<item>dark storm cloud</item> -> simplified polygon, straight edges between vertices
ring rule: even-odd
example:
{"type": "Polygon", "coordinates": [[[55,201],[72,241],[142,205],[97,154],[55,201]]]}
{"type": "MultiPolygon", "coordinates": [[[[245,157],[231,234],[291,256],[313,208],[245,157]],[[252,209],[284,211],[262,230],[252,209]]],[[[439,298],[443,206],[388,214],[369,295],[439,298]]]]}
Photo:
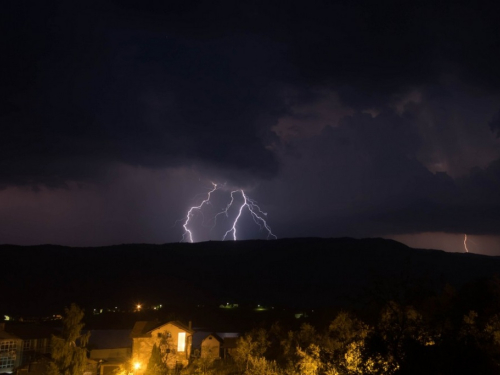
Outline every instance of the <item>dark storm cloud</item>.
{"type": "Polygon", "coordinates": [[[417,233],[438,231],[452,233],[498,234],[500,222],[500,159],[493,161],[485,168],[476,167],[464,176],[454,179],[445,172],[432,173],[419,161],[418,154],[422,147],[419,118],[410,111],[400,114],[387,110],[374,117],[368,114],[358,113],[344,118],[336,128],[326,127],[322,133],[305,141],[298,141],[294,144],[293,153],[286,156],[288,163],[275,185],[263,185],[269,193],[267,203],[280,208],[276,231],[292,233],[297,236],[375,236],[404,233],[417,233]]]}
{"type": "Polygon", "coordinates": [[[290,113],[290,98],[286,93],[290,88],[298,93],[293,99],[303,103],[314,100],[311,89],[317,87],[336,91],[343,103],[356,109],[383,108],[415,87],[438,82],[444,74],[451,74],[484,90],[496,91],[500,85],[500,74],[496,66],[500,56],[494,4],[489,2],[436,4],[432,2],[404,3],[394,1],[372,2],[318,2],[311,5],[293,1],[282,7],[270,2],[184,2],[178,3],[150,1],[138,3],[126,1],[102,4],[97,2],[56,2],[43,6],[36,2],[9,4],[7,23],[7,47],[2,64],[6,79],[2,86],[1,183],[60,185],[69,180],[99,179],[119,163],[152,167],[192,165],[221,170],[225,173],[268,178],[275,175],[279,168],[275,155],[267,146],[276,141],[270,130],[284,114],[290,113]]]}
{"type": "Polygon", "coordinates": [[[18,16],[31,15],[35,21],[12,25],[14,37],[11,43],[12,55],[8,63],[13,74],[10,80],[2,118],[4,129],[2,140],[2,184],[58,184],[68,180],[78,180],[98,177],[111,167],[120,163],[150,167],[165,167],[192,163],[242,171],[260,177],[271,177],[278,167],[274,156],[265,146],[273,138],[269,130],[285,108],[281,95],[283,77],[287,68],[276,45],[253,35],[234,35],[230,33],[212,38],[191,38],[181,35],[171,35],[168,31],[128,30],[120,19],[117,23],[105,12],[62,5],[43,10],[40,19],[31,14],[34,9],[20,9],[18,16]],[[13,66],[18,62],[25,63],[26,70],[21,72],[13,66]]]}
{"type": "Polygon", "coordinates": [[[497,138],[500,138],[500,111],[498,113],[497,112],[489,123],[491,131],[495,133],[497,138]]]}

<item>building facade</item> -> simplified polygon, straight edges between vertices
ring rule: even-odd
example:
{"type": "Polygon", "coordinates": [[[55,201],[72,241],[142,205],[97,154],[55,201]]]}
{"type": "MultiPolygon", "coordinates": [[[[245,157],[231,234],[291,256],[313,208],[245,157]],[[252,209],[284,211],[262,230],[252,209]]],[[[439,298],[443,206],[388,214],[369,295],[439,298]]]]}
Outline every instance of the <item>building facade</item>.
{"type": "Polygon", "coordinates": [[[136,374],[144,374],[155,343],[160,350],[162,359],[169,369],[180,368],[187,366],[191,354],[192,336],[194,332],[190,326],[186,326],[177,321],[173,321],[162,324],[156,321],[141,321],[136,323],[132,331],[131,336],[133,341],[132,348],[132,363],[136,374]]]}
{"type": "Polygon", "coordinates": [[[0,323],[0,373],[12,373],[14,369],[19,366],[21,362],[21,358],[22,340],[19,338],[5,331],[5,323],[0,323]]]}

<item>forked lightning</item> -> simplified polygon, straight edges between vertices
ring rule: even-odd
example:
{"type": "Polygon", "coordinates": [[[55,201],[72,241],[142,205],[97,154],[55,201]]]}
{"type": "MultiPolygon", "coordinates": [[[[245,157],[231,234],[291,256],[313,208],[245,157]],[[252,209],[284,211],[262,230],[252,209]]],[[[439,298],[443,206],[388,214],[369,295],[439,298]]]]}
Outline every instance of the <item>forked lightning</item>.
{"type": "MultiPolygon", "coordinates": [[[[217,224],[217,219],[220,215],[224,215],[229,219],[229,211],[235,204],[235,194],[240,193],[243,199],[243,203],[240,205],[235,218],[232,222],[231,227],[225,233],[221,239],[224,240],[232,233],[233,240],[237,241],[237,226],[239,220],[246,208],[254,221],[261,229],[265,229],[267,233],[267,239],[273,238],[276,239],[278,238],[272,233],[271,229],[263,217],[267,216],[267,213],[263,212],[253,199],[248,197],[242,189],[230,191],[230,201],[224,209],[215,215],[213,219],[214,223],[211,230],[213,230],[217,224]]],[[[211,194],[219,189],[218,185],[212,182],[213,188],[207,193],[207,197],[197,206],[193,206],[188,210],[185,221],[183,225],[184,231],[182,241],[194,242],[192,230],[188,228],[191,219],[197,211],[201,212],[203,214],[202,209],[205,204],[210,204],[211,194]]]]}
{"type": "Polygon", "coordinates": [[[192,233],[190,229],[188,229],[188,225],[190,220],[193,216],[194,215],[193,211],[196,210],[201,210],[204,204],[208,203],[210,200],[211,195],[216,189],[217,191],[217,184],[213,183],[212,182],[213,188],[213,189],[209,191],[206,199],[202,201],[201,205],[191,207],[188,212],[186,217],[186,221],[184,222],[183,227],[185,231],[182,240],[184,241],[187,235],[188,239],[189,237],[189,242],[193,243],[193,237],[192,233]]]}

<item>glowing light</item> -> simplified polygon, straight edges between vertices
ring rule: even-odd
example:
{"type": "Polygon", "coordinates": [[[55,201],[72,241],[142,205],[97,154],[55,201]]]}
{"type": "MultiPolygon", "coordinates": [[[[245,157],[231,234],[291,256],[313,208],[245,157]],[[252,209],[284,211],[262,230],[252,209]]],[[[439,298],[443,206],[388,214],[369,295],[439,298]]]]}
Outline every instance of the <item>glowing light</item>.
{"type": "Polygon", "coordinates": [[[467,253],[469,252],[467,246],[467,235],[465,234],[464,240],[464,244],[465,252],[467,253]]]}
{"type": "Polygon", "coordinates": [[[137,362],[135,363],[134,364],[134,369],[137,370],[141,368],[141,363],[137,362]]]}
{"type": "Polygon", "coordinates": [[[137,304],[136,307],[137,310],[140,311],[142,307],[142,305],[141,304],[137,304]]]}
{"type": "Polygon", "coordinates": [[[178,352],[183,352],[185,351],[186,337],[186,332],[179,332],[178,335],[178,349],[177,347],[178,352]]]}
{"type": "MultiPolygon", "coordinates": [[[[267,239],[273,238],[277,240],[277,236],[273,234],[271,229],[264,218],[268,214],[260,209],[256,202],[247,196],[243,189],[230,191],[230,200],[224,209],[216,214],[209,222],[213,220],[213,224],[210,233],[214,230],[217,225],[217,220],[220,215],[225,215],[229,220],[229,211],[235,204],[235,195],[241,194],[243,201],[237,210],[237,214],[232,223],[229,230],[226,231],[222,237],[222,240],[226,240],[227,236],[232,234],[233,240],[237,241],[237,229],[238,223],[246,208],[254,222],[258,225],[261,230],[265,230],[267,233],[267,239]]],[[[199,205],[191,207],[188,211],[183,225],[184,233],[182,237],[182,241],[194,242],[193,233],[189,226],[190,221],[197,211],[203,215],[202,209],[204,205],[211,204],[210,200],[213,192],[221,188],[216,184],[212,182],[213,188],[207,193],[207,197],[199,205]]]]}
{"type": "Polygon", "coordinates": [[[186,218],[186,220],[183,225],[185,232],[183,235],[183,240],[185,240],[186,236],[188,237],[189,241],[189,242],[193,243],[193,237],[192,233],[190,229],[188,229],[188,225],[190,220],[193,216],[194,215],[193,211],[196,210],[200,211],[204,204],[208,203],[210,201],[211,195],[216,189],[217,191],[217,185],[214,183],[212,183],[213,187],[213,189],[208,192],[207,197],[200,205],[191,207],[188,212],[186,218]]]}

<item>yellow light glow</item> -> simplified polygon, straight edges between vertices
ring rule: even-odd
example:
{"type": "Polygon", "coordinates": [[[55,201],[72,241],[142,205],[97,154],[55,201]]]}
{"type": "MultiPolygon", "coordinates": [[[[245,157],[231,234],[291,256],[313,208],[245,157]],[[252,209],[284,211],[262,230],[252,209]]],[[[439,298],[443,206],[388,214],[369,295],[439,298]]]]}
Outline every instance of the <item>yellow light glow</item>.
{"type": "Polygon", "coordinates": [[[141,304],[137,304],[136,306],[137,310],[139,310],[143,307],[142,306],[141,304]]]}
{"type": "Polygon", "coordinates": [[[186,332],[179,332],[178,337],[178,352],[183,352],[185,351],[186,337],[186,332]]]}
{"type": "Polygon", "coordinates": [[[138,362],[137,361],[134,365],[134,369],[137,370],[141,367],[141,364],[138,362]]]}

